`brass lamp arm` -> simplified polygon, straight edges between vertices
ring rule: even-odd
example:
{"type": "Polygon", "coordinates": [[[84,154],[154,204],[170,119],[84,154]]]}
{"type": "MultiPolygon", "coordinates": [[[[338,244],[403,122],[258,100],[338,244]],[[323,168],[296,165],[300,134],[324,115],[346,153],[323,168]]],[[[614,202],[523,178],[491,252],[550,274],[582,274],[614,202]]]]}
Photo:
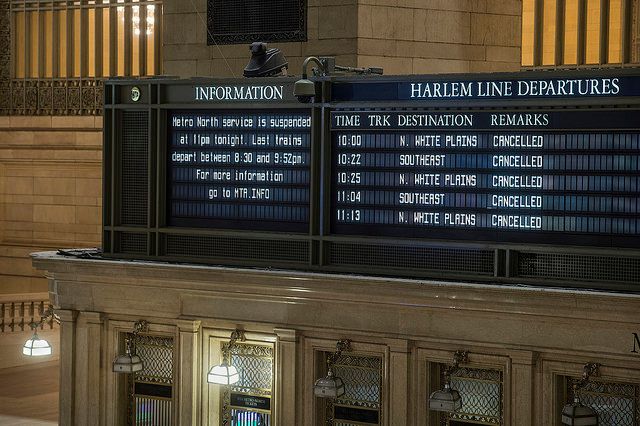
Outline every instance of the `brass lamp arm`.
{"type": "Polygon", "coordinates": [[[303,70],[302,78],[306,80],[308,75],[307,72],[308,63],[313,62],[318,65],[323,73],[326,71],[325,66],[320,59],[314,56],[310,56],[305,59],[302,66],[302,72],[303,70]]]}
{"type": "Polygon", "coordinates": [[[336,351],[332,353],[327,356],[327,365],[328,371],[332,371],[332,367],[339,358],[341,356],[342,352],[346,352],[351,351],[351,341],[347,339],[343,339],[338,341],[336,345],[336,351]]]}
{"type": "Polygon", "coordinates": [[[41,311],[39,320],[37,321],[32,320],[29,324],[30,328],[35,331],[39,327],[48,321],[52,320],[59,324],[60,323],[60,319],[55,313],[52,305],[49,305],[46,309],[41,311]]]}

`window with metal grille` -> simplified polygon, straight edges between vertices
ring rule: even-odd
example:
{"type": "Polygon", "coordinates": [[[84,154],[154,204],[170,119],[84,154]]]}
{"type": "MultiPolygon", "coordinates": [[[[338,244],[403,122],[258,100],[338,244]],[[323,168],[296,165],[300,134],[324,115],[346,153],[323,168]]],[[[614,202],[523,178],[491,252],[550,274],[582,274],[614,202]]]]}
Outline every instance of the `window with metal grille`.
{"type": "MultiPolygon", "coordinates": [[[[329,426],[376,425],[382,425],[381,403],[382,399],[382,357],[362,356],[343,353],[333,365],[333,371],[335,375],[343,380],[345,388],[345,394],[334,400],[326,400],[325,424],[329,426]]],[[[326,357],[331,353],[325,353],[324,363],[326,366],[326,357]]]]}
{"type": "Polygon", "coordinates": [[[639,62],[640,36],[638,21],[639,0],[523,0],[522,11],[522,66],[596,65],[634,63],[639,62]]]}
{"type": "Polygon", "coordinates": [[[128,376],[128,425],[133,426],[151,425],[158,426],[168,426],[172,425],[174,403],[173,405],[173,360],[174,343],[173,338],[129,333],[127,337],[134,340],[136,354],[143,360],[144,369],[128,376]]]}
{"type": "Polygon", "coordinates": [[[239,375],[239,380],[235,385],[225,387],[221,395],[221,426],[272,426],[272,406],[271,401],[273,389],[274,351],[272,346],[244,343],[235,343],[229,351],[229,343],[224,343],[222,347],[222,355],[229,363],[237,368],[239,375]]]}
{"type": "Polygon", "coordinates": [[[271,0],[267,2],[260,0],[207,0],[207,10],[208,44],[234,44],[258,41],[307,41],[307,36],[306,14],[307,4],[306,0],[271,0]]]}
{"type": "MultiPolygon", "coordinates": [[[[468,424],[495,425],[503,425],[503,373],[499,370],[460,367],[451,377],[451,387],[459,392],[462,400],[462,406],[456,413],[441,413],[440,424],[444,426],[453,426],[461,423],[468,424]]],[[[440,381],[444,384],[444,373],[446,365],[440,363],[440,381]]]]}
{"type": "Polygon", "coordinates": [[[159,71],[159,49],[161,45],[160,19],[162,2],[154,0],[109,0],[53,1],[11,0],[11,13],[14,45],[13,78],[70,78],[153,74],[159,71]]]}
{"type": "MultiPolygon", "coordinates": [[[[601,426],[636,426],[640,425],[640,384],[634,383],[628,383],[608,382],[596,380],[590,380],[579,392],[580,399],[583,404],[589,406],[597,412],[598,416],[598,424],[601,426]]],[[[564,383],[565,394],[564,403],[570,403],[574,401],[573,388],[573,383],[579,378],[575,377],[564,377],[564,383]]]]}
{"type": "Polygon", "coordinates": [[[162,21],[162,0],[78,0],[74,1],[46,0],[0,0],[0,95],[0,114],[9,115],[96,115],[102,111],[102,78],[114,76],[143,76],[161,73],[162,21]]]}

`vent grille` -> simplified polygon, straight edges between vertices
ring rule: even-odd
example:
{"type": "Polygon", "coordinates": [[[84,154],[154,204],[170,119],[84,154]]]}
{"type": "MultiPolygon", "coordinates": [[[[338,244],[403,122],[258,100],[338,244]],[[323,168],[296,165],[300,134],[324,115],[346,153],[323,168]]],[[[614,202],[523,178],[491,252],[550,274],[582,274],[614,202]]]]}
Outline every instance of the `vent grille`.
{"type": "Polygon", "coordinates": [[[522,277],[573,280],[633,282],[640,283],[640,259],[608,256],[550,253],[522,253],[518,254],[518,273],[522,277]]]}
{"type": "Polygon", "coordinates": [[[112,251],[111,242],[111,232],[107,231],[104,231],[103,234],[102,248],[104,253],[109,253],[112,251]]]}
{"type": "Polygon", "coordinates": [[[126,225],[138,225],[143,226],[147,225],[148,206],[148,113],[144,111],[122,111],[121,149],[121,177],[120,188],[121,224],[126,225]]]}
{"type": "Polygon", "coordinates": [[[119,236],[120,253],[137,254],[141,254],[146,255],[148,250],[147,249],[147,234],[133,233],[122,232],[118,234],[119,236]]]}
{"type": "Polygon", "coordinates": [[[167,235],[166,239],[167,255],[172,256],[203,258],[231,258],[249,259],[263,261],[296,262],[309,262],[309,244],[305,241],[285,241],[209,236],[167,235]]]}
{"type": "Polygon", "coordinates": [[[329,259],[332,265],[343,265],[381,267],[402,268],[406,269],[437,272],[470,273],[485,275],[494,275],[494,250],[455,249],[423,247],[367,245],[363,244],[333,243],[330,248],[329,259]]]}
{"type": "Polygon", "coordinates": [[[207,41],[209,45],[221,43],[227,44],[244,43],[250,43],[257,40],[264,41],[306,41],[306,0],[271,0],[267,3],[262,0],[207,0],[208,37],[207,41]]]}

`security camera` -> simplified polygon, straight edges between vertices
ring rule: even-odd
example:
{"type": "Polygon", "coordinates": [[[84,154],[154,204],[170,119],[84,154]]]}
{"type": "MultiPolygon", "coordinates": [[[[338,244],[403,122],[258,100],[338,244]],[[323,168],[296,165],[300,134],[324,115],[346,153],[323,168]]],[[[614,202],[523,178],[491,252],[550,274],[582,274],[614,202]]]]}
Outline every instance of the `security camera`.
{"type": "Polygon", "coordinates": [[[310,80],[304,78],[295,82],[294,87],[294,94],[300,103],[310,103],[316,95],[315,87],[315,83],[310,80]]]}

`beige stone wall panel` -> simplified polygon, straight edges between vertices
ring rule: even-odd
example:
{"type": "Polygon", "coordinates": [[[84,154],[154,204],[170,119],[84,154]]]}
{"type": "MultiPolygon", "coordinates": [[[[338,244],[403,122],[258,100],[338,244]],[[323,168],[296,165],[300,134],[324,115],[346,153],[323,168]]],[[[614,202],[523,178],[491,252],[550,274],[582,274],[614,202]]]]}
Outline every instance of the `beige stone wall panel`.
{"type": "Polygon", "coordinates": [[[318,12],[320,17],[318,25],[318,39],[322,40],[327,39],[345,39],[357,37],[357,28],[354,24],[357,20],[358,9],[355,4],[341,5],[335,5],[331,6],[323,5],[318,12]]]}
{"type": "Polygon", "coordinates": [[[470,42],[475,45],[512,46],[519,46],[521,33],[521,20],[519,16],[472,13],[471,16],[471,37],[470,42]]]}
{"type": "MultiPolygon", "coordinates": [[[[460,44],[469,44],[471,36],[471,14],[466,12],[431,10],[426,10],[426,17],[424,25],[426,29],[426,41],[433,42],[460,44]]],[[[482,43],[472,43],[475,44],[484,44],[482,43]]]]}
{"type": "MultiPolygon", "coordinates": [[[[311,425],[321,403],[309,390],[319,374],[319,351],[331,351],[339,338],[351,338],[356,353],[378,355],[384,358],[383,420],[390,425],[435,425],[435,418],[426,409],[428,392],[439,384],[434,364],[450,362],[454,350],[470,351],[470,367],[499,369],[503,374],[505,424],[523,425],[554,424],[560,408],[556,393],[560,375],[579,375],[584,362],[602,362],[602,380],[640,382],[637,358],[631,351],[631,334],[640,327],[637,316],[640,299],[638,295],[522,287],[498,286],[305,273],[288,271],[260,271],[190,265],[113,261],[93,261],[64,258],[46,252],[34,256],[34,264],[52,277],[50,290],[56,303],[69,312],[100,312],[109,321],[107,340],[102,349],[109,359],[115,356],[117,331],[129,330],[134,320],[146,318],[161,332],[180,328],[181,358],[177,358],[178,382],[190,390],[199,384],[202,395],[202,423],[218,417],[218,391],[204,382],[205,371],[220,358],[216,351],[234,327],[246,329],[250,340],[275,343],[280,360],[276,359],[276,393],[287,400],[275,402],[279,415],[298,419],[294,424],[311,425]],[[202,322],[203,346],[198,350],[198,336],[191,331],[191,322],[202,322]]],[[[105,412],[117,406],[118,378],[107,372],[101,380],[105,385],[105,412]]],[[[178,389],[182,399],[192,406],[194,393],[178,389]]],[[[79,349],[84,334],[78,329],[74,345],[79,349]]],[[[90,359],[75,359],[76,369],[83,368],[90,359]]],[[[74,356],[86,357],[86,351],[78,350],[74,356]]],[[[185,415],[186,425],[194,420],[185,415]]]]}
{"type": "Polygon", "coordinates": [[[28,267],[28,254],[35,248],[67,248],[81,246],[99,246],[101,238],[102,173],[101,168],[102,145],[101,118],[91,117],[4,117],[0,124],[0,245],[4,250],[0,251],[0,293],[17,293],[46,290],[46,282],[39,273],[28,267]]]}
{"type": "Polygon", "coordinates": [[[427,74],[450,73],[464,73],[469,71],[470,67],[470,62],[465,60],[453,60],[445,59],[435,60],[431,59],[413,58],[413,70],[415,74],[427,74]]]}

